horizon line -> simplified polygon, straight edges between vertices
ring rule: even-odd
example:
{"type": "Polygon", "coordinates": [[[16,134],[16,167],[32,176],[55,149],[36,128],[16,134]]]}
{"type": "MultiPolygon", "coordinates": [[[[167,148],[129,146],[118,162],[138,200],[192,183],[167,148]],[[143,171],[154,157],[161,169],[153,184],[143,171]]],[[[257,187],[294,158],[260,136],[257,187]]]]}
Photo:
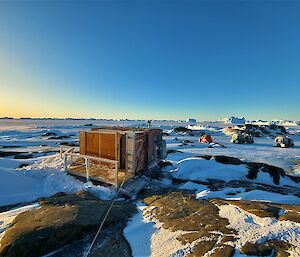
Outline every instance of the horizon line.
{"type": "MultiPolygon", "coordinates": [[[[0,120],[52,120],[81,120],[110,121],[149,121],[147,120],[156,121],[170,121],[179,122],[177,121],[183,122],[187,122],[188,119],[193,119],[195,118],[180,119],[145,119],[137,118],[133,119],[125,118],[96,118],[92,117],[88,118],[84,118],[64,117],[62,118],[54,117],[8,117],[4,116],[6,117],[0,117],[0,120]]],[[[300,120],[294,119],[296,120],[286,119],[247,119],[245,118],[245,122],[248,121],[259,121],[263,122],[274,121],[290,121],[294,122],[300,120]]],[[[224,119],[229,118],[235,117],[236,118],[244,118],[244,117],[231,116],[229,117],[220,118],[217,120],[201,120],[195,119],[197,123],[198,122],[224,122],[224,119]]]]}

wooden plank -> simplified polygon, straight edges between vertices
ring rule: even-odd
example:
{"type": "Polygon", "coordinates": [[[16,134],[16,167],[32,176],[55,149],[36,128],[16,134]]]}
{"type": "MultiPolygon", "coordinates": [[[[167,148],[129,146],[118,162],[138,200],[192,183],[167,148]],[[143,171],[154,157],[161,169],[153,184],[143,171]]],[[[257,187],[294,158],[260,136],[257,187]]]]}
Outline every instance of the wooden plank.
{"type": "Polygon", "coordinates": [[[86,132],[84,131],[80,131],[79,134],[80,151],[80,155],[81,154],[85,155],[86,153],[86,132]]]}
{"type": "Polygon", "coordinates": [[[132,179],[126,183],[123,187],[123,190],[130,196],[135,199],[138,193],[150,182],[150,178],[146,177],[139,177],[135,179],[132,179]]]}
{"type": "Polygon", "coordinates": [[[115,142],[115,158],[113,159],[118,160],[119,160],[118,155],[118,135],[116,134],[118,134],[116,131],[114,140],[115,142]]]}
{"type": "Polygon", "coordinates": [[[98,152],[99,150],[98,155],[100,158],[101,156],[101,137],[99,133],[99,137],[98,148],[98,152]]]}
{"type": "Polygon", "coordinates": [[[94,156],[98,156],[99,158],[99,133],[93,133],[87,132],[86,135],[86,154],[89,155],[94,156]]]}
{"type": "Polygon", "coordinates": [[[143,133],[141,133],[136,136],[134,148],[134,168],[135,172],[138,172],[146,168],[147,168],[147,146],[147,133],[145,132],[143,133]]]}
{"type": "Polygon", "coordinates": [[[96,133],[111,134],[115,134],[117,132],[120,134],[125,135],[127,131],[116,130],[102,129],[92,129],[92,130],[88,132],[92,133],[96,133]]]}
{"type": "Polygon", "coordinates": [[[105,162],[113,164],[117,164],[118,162],[117,160],[113,160],[104,158],[96,157],[87,155],[83,155],[76,153],[68,153],[65,155],[72,156],[82,158],[86,158],[97,161],[101,162],[105,162]]]}
{"type": "Polygon", "coordinates": [[[135,164],[135,133],[132,133],[133,148],[132,149],[132,158],[133,164],[131,169],[133,174],[134,173],[135,174],[136,172],[135,167],[136,169],[135,164]]]}
{"type": "Polygon", "coordinates": [[[132,151],[133,149],[134,142],[133,139],[129,138],[128,139],[128,144],[127,148],[128,146],[127,151],[132,151]]]}
{"type": "Polygon", "coordinates": [[[115,149],[116,145],[115,138],[115,134],[110,134],[100,132],[101,138],[101,147],[100,145],[101,153],[101,157],[104,158],[114,160],[116,160],[116,154],[115,149]]]}
{"type": "Polygon", "coordinates": [[[133,157],[134,151],[134,133],[132,132],[128,132],[127,135],[127,165],[127,176],[133,176],[134,174],[133,164],[133,160],[134,156],[133,157]]]}

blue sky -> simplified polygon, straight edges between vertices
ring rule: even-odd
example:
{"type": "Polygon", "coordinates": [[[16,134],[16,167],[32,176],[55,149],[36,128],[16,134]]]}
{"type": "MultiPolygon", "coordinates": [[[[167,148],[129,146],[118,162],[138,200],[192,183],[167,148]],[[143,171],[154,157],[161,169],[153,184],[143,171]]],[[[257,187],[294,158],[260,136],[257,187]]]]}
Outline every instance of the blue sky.
{"type": "Polygon", "coordinates": [[[59,117],[140,118],[181,119],[192,117],[202,120],[212,120],[231,115],[241,115],[251,119],[300,119],[300,1],[145,1],[82,1],[0,2],[0,87],[0,116],[59,117]]]}

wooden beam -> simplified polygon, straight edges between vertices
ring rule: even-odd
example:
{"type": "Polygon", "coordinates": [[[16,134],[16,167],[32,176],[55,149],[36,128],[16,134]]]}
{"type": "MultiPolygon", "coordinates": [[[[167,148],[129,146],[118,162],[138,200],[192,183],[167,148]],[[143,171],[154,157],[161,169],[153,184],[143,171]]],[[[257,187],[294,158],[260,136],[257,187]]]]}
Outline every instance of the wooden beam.
{"type": "Polygon", "coordinates": [[[86,158],[97,161],[101,162],[100,161],[113,164],[117,164],[118,162],[117,160],[113,160],[104,158],[97,157],[86,155],[79,154],[73,153],[68,153],[64,154],[67,155],[77,157],[86,158]]]}

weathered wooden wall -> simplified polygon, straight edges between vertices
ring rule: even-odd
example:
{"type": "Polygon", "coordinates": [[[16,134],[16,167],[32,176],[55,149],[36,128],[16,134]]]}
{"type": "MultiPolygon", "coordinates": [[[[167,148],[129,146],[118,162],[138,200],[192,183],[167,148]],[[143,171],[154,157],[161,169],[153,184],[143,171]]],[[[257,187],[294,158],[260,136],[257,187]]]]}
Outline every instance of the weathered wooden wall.
{"type": "Polygon", "coordinates": [[[100,157],[113,160],[116,160],[116,137],[115,133],[104,133],[98,132],[91,131],[87,132],[80,132],[80,154],[84,154],[87,155],[100,157]]]}

